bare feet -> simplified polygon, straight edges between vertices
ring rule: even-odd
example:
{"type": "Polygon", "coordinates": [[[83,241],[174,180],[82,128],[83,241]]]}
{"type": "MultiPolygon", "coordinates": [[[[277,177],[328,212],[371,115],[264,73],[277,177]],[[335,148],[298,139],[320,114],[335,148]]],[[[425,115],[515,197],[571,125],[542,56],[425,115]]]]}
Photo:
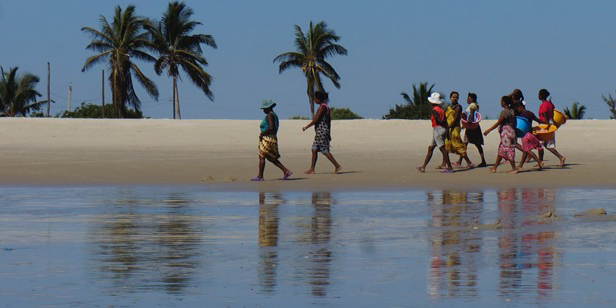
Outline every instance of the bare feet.
{"type": "Polygon", "coordinates": [[[566,157],[562,156],[560,159],[560,165],[558,166],[563,167],[565,166],[565,163],[566,157]]]}
{"type": "Polygon", "coordinates": [[[516,174],[520,171],[517,169],[513,169],[507,173],[511,174],[516,174]]]}
{"type": "Polygon", "coordinates": [[[335,168],[334,174],[338,174],[342,169],[342,166],[337,166],[339,167],[335,168]]]}
{"type": "Polygon", "coordinates": [[[457,167],[461,167],[461,163],[457,162],[453,162],[452,165],[452,166],[457,167]]]}
{"type": "Polygon", "coordinates": [[[477,167],[475,165],[471,163],[472,164],[467,165],[467,168],[470,169],[477,167]]]}
{"type": "Polygon", "coordinates": [[[437,169],[446,169],[446,165],[440,165],[435,168],[437,169]]]}
{"type": "Polygon", "coordinates": [[[489,172],[496,173],[496,167],[493,167],[488,169],[491,171],[489,172]]]}
{"type": "Polygon", "coordinates": [[[315,171],[311,169],[304,172],[306,174],[315,174],[315,171]]]}
{"type": "Polygon", "coordinates": [[[425,171],[425,168],[423,167],[416,167],[416,171],[417,170],[422,173],[426,172],[425,171]]]}

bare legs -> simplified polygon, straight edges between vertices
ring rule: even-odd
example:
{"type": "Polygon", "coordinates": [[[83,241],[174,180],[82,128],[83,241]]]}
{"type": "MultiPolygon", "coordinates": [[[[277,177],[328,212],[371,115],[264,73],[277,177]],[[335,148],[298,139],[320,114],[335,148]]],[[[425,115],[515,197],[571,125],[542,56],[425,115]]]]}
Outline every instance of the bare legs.
{"type": "Polygon", "coordinates": [[[518,166],[518,170],[522,170],[523,166],[527,159],[529,157],[535,160],[537,163],[536,168],[537,166],[540,171],[543,167],[543,163],[541,159],[535,154],[532,151],[524,152],[522,147],[520,144],[516,144],[516,148],[519,150],[523,152],[521,160],[518,166]]]}
{"type": "MultiPolygon", "coordinates": [[[[268,158],[267,161],[268,160],[283,171],[283,176],[284,174],[285,178],[289,176],[292,172],[284,166],[278,159],[272,159],[268,158]]],[[[266,158],[259,156],[259,168],[258,175],[256,179],[263,179],[265,166],[265,162],[266,158]]]]}
{"type": "MultiPolygon", "coordinates": [[[[318,150],[314,149],[312,149],[312,154],[311,165],[309,170],[305,171],[306,174],[314,174],[315,172],[316,163],[318,158],[318,150]]],[[[334,173],[339,173],[342,168],[342,166],[336,161],[334,157],[330,152],[323,153],[323,155],[328,158],[330,162],[334,165],[335,169],[334,173]]]]}
{"type": "MultiPolygon", "coordinates": [[[[544,143],[544,147],[546,148],[559,159],[560,163],[559,164],[560,167],[564,167],[565,165],[565,161],[566,157],[565,157],[558,152],[555,148],[548,148],[544,143]]],[[[539,154],[539,158],[543,161],[544,154],[544,150],[542,149],[541,148],[538,152],[539,154]]]]}
{"type": "MultiPolygon", "coordinates": [[[[502,157],[498,156],[494,164],[494,166],[489,170],[493,173],[496,173],[498,167],[501,163],[502,157]]],[[[518,173],[518,170],[516,166],[514,161],[509,161],[511,165],[512,169],[512,170],[507,173],[514,174],[518,173]]]]}
{"type": "MultiPolygon", "coordinates": [[[[423,173],[424,172],[427,165],[431,159],[433,154],[433,152],[436,146],[435,145],[431,145],[428,147],[428,151],[425,158],[424,163],[421,167],[417,167],[417,170],[423,173]]],[[[444,165],[446,168],[446,172],[451,172],[453,168],[452,167],[448,154],[445,148],[445,146],[440,146],[439,149],[443,155],[443,159],[444,165]]]]}
{"type": "MultiPolygon", "coordinates": [[[[477,167],[486,167],[487,165],[485,158],[483,149],[482,145],[478,144],[474,144],[477,148],[481,158],[481,162],[482,161],[477,167]]],[[[458,161],[457,160],[457,165],[461,165],[463,158],[461,155],[458,161]]],[[[469,161],[466,162],[469,163],[469,161]]]]}

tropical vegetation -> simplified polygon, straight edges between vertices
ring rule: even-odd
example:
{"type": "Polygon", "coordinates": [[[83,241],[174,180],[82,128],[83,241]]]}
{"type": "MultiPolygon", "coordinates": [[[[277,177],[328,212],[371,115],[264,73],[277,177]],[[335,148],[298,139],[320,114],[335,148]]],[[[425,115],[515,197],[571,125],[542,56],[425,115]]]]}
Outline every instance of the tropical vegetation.
{"type": "Polygon", "coordinates": [[[332,108],[334,107],[330,108],[331,115],[331,119],[334,120],[343,120],[358,119],[362,119],[364,118],[360,116],[348,108],[332,108]]]}
{"type": "Polygon", "coordinates": [[[295,45],[296,51],[283,53],[275,57],[274,62],[279,62],[279,74],[290,68],[300,68],[304,74],[307,84],[307,93],[312,117],[314,117],[314,95],[315,91],[325,91],[323,85],[321,78],[321,74],[330,79],[336,88],[340,88],[340,77],[336,71],[326,60],[329,57],[336,55],[347,55],[347,50],[337,43],[341,38],[332,30],[327,27],[326,23],[322,21],[314,25],[311,20],[308,30],[305,34],[299,26],[295,24],[295,45]]]}
{"type": "Polygon", "coordinates": [[[563,109],[564,113],[567,118],[572,120],[581,119],[584,117],[586,110],[586,106],[582,105],[581,106],[578,102],[574,102],[570,110],[567,106],[563,109]]]}
{"type": "Polygon", "coordinates": [[[608,97],[602,96],[602,97],[604,101],[608,106],[610,110],[611,114],[610,119],[616,119],[616,99],[609,95],[608,97]]]}
{"type": "Polygon", "coordinates": [[[159,93],[157,88],[153,81],[146,77],[134,61],[136,59],[152,63],[156,62],[156,58],[147,53],[146,49],[151,45],[148,32],[143,29],[147,20],[135,14],[135,6],[129,4],[124,11],[120,6],[116,7],[113,19],[110,24],[104,16],[100,15],[100,31],[87,26],[81,29],[91,36],[93,41],[85,48],[99,53],[88,58],[81,71],[86,71],[95,65],[104,61],[108,61],[109,73],[109,80],[112,92],[112,104],[118,118],[124,118],[126,115],[127,105],[140,112],[141,102],[134,89],[132,76],[133,75],[151,97],[158,99],[159,93]]]}
{"type": "MultiPolygon", "coordinates": [[[[72,111],[65,111],[58,117],[67,118],[116,118],[117,111],[113,109],[113,104],[111,107],[113,112],[109,112],[109,107],[111,106],[106,106],[105,110],[106,110],[104,117],[102,108],[103,109],[101,105],[96,104],[92,103],[88,103],[82,102],[81,105],[76,108],[72,111]]],[[[139,119],[144,117],[141,111],[138,111],[127,108],[124,115],[125,118],[134,119],[139,119]]]]}
{"type": "Polygon", "coordinates": [[[209,65],[202,54],[201,43],[212,48],[218,48],[212,35],[200,34],[191,34],[200,23],[192,20],[193,10],[181,2],[173,2],[168,5],[167,10],[160,21],[151,21],[146,24],[146,28],[151,36],[151,49],[160,56],[154,63],[155,72],[160,76],[164,69],[173,80],[173,102],[174,118],[181,119],[177,81],[180,74],[179,67],[187,74],[189,78],[209,99],[213,101],[213,94],[209,88],[213,78],[202,67],[209,65]]]}
{"type": "Polygon", "coordinates": [[[21,116],[26,116],[32,112],[40,109],[41,105],[48,103],[48,100],[36,101],[42,95],[34,89],[39,81],[38,77],[32,74],[26,73],[22,75],[17,74],[18,67],[10,68],[7,73],[0,66],[0,116],[6,116],[10,117],[21,116]]]}
{"type": "Polygon", "coordinates": [[[393,109],[392,107],[387,114],[383,116],[383,119],[426,119],[430,118],[430,113],[431,107],[429,101],[426,99],[430,96],[435,85],[433,84],[428,87],[428,82],[419,83],[419,87],[415,84],[412,85],[413,90],[412,97],[406,92],[401,92],[400,94],[407,103],[400,105],[396,104],[393,109]]]}

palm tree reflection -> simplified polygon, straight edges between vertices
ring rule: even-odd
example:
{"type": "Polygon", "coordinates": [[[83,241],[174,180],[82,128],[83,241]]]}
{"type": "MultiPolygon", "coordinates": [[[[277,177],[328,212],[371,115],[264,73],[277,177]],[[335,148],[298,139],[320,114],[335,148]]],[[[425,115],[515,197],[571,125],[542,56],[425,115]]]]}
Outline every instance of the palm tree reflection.
{"type": "Polygon", "coordinates": [[[259,242],[260,250],[259,283],[263,292],[273,292],[276,285],[276,269],[278,265],[278,253],[276,248],[271,248],[278,246],[279,226],[279,218],[278,207],[285,202],[279,193],[267,194],[261,191],[259,194],[259,242]]]}
{"type": "Polygon", "coordinates": [[[181,293],[189,285],[193,275],[199,265],[200,253],[198,247],[202,240],[202,230],[195,225],[198,217],[191,215],[191,201],[178,195],[171,195],[167,200],[145,200],[141,198],[117,200],[108,214],[103,215],[101,223],[94,231],[94,241],[99,243],[93,255],[99,259],[102,274],[110,278],[115,285],[114,292],[134,292],[138,290],[163,289],[172,294],[181,293]]]}
{"type": "Polygon", "coordinates": [[[471,227],[482,223],[483,192],[473,193],[454,191],[443,191],[440,197],[434,193],[428,192],[428,203],[432,212],[432,218],[430,222],[430,238],[432,253],[429,275],[428,290],[430,297],[434,298],[443,297],[477,297],[477,292],[479,253],[482,249],[483,241],[481,231],[471,227]]]}

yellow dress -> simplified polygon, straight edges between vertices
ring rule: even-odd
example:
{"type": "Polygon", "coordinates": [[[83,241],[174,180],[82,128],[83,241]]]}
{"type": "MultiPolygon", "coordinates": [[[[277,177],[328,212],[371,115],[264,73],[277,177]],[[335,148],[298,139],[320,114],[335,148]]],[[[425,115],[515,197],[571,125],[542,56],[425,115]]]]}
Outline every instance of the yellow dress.
{"type": "Polygon", "coordinates": [[[458,154],[465,157],[467,148],[465,143],[461,140],[461,130],[460,123],[454,123],[455,115],[455,110],[450,106],[448,106],[445,115],[449,126],[448,133],[448,137],[445,142],[445,147],[448,152],[458,154]]]}

